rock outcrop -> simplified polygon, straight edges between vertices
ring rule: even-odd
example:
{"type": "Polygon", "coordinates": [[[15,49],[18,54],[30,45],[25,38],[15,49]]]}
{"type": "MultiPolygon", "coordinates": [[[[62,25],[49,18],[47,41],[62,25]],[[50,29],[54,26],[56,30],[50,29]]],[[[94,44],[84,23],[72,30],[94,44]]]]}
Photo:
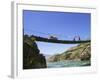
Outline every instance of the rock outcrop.
{"type": "Polygon", "coordinates": [[[82,60],[80,61],[85,60],[90,60],[91,58],[91,47],[90,42],[86,43],[82,43],[74,47],[73,47],[62,53],[51,56],[48,60],[50,62],[52,62],[64,60],[82,60]]]}
{"type": "Polygon", "coordinates": [[[26,35],[25,34],[23,41],[23,69],[29,69],[42,68],[46,68],[47,67],[46,64],[46,60],[44,55],[42,54],[40,54],[40,50],[39,50],[37,45],[35,41],[31,39],[26,35]]]}
{"type": "Polygon", "coordinates": [[[84,48],[80,55],[81,60],[89,60],[91,56],[91,51],[90,53],[91,49],[90,45],[88,45],[88,46],[84,48]]]}

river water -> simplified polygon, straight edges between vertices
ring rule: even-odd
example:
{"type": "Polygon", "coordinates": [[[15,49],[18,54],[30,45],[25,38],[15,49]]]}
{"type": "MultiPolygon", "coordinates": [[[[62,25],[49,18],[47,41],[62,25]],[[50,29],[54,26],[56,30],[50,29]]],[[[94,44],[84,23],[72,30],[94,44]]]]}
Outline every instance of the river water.
{"type": "Polygon", "coordinates": [[[73,60],[62,60],[64,61],[52,62],[47,62],[47,68],[57,68],[70,67],[75,67],[86,66],[90,66],[90,61],[85,61],[73,60]]]}

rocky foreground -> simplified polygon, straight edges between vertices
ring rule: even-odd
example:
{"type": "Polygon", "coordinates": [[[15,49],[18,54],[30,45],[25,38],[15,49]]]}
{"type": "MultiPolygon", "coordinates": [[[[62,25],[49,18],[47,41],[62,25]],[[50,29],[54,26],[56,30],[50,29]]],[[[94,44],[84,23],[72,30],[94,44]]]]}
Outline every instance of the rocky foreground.
{"type": "Polygon", "coordinates": [[[86,60],[90,61],[91,57],[91,46],[90,42],[86,43],[82,43],[74,47],[73,47],[62,53],[54,55],[50,57],[49,57],[47,61],[50,62],[55,62],[65,60],[78,60],[82,61],[86,60]]]}
{"type": "Polygon", "coordinates": [[[46,64],[46,60],[44,55],[42,54],[40,54],[40,50],[39,50],[37,45],[35,41],[30,39],[27,35],[25,35],[23,41],[23,69],[29,69],[42,68],[46,68],[47,67],[46,64]]]}

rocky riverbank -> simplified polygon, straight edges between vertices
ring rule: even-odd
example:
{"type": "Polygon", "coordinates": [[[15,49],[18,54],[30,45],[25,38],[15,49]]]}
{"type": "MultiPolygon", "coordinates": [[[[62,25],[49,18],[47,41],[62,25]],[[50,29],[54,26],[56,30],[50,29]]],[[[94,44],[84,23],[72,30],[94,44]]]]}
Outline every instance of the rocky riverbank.
{"type": "MultiPolygon", "coordinates": [[[[69,49],[62,53],[54,55],[50,57],[49,57],[47,61],[50,62],[55,62],[65,60],[75,60],[84,61],[85,60],[90,61],[91,59],[91,46],[90,42],[86,43],[82,43],[76,46],[69,49]]],[[[90,63],[89,62],[89,64],[90,64],[90,63]]]]}
{"type": "Polygon", "coordinates": [[[47,67],[46,62],[45,56],[42,54],[40,54],[40,50],[39,50],[37,45],[35,41],[35,40],[30,39],[28,36],[29,35],[24,35],[23,40],[23,69],[29,69],[42,68],[46,68],[47,67]]]}

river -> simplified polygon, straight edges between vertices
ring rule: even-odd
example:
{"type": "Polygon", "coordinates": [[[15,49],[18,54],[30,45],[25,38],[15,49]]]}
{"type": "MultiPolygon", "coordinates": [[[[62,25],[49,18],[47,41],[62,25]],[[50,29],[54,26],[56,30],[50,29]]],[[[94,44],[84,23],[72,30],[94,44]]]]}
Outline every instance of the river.
{"type": "Polygon", "coordinates": [[[68,67],[75,67],[86,66],[90,66],[90,61],[85,61],[73,60],[62,60],[64,61],[51,62],[47,62],[47,68],[55,68],[68,67]]]}

